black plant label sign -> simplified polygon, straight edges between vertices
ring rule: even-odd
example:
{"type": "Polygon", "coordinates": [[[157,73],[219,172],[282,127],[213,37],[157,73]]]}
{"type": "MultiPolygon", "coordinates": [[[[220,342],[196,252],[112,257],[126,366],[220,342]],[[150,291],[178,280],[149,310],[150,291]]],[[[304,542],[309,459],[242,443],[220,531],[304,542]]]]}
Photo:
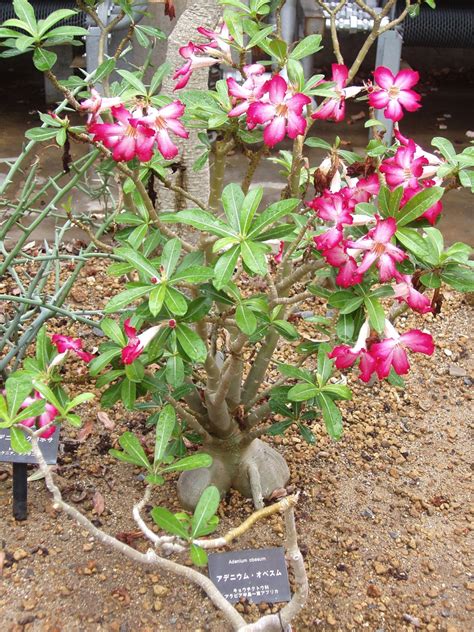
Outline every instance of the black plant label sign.
{"type": "Polygon", "coordinates": [[[231,603],[235,603],[242,599],[255,603],[265,602],[272,603],[289,601],[291,596],[284,550],[281,546],[267,549],[255,549],[209,554],[209,574],[211,579],[226,599],[231,603]]]}
{"type": "MultiPolygon", "coordinates": [[[[9,429],[0,429],[0,462],[10,462],[36,464],[37,460],[32,452],[21,454],[14,451],[11,446],[9,429]]],[[[53,435],[47,439],[39,438],[38,443],[44,458],[47,464],[51,465],[56,463],[59,443],[59,429],[56,429],[53,435]]],[[[31,438],[27,436],[27,440],[31,442],[31,438]]]]}

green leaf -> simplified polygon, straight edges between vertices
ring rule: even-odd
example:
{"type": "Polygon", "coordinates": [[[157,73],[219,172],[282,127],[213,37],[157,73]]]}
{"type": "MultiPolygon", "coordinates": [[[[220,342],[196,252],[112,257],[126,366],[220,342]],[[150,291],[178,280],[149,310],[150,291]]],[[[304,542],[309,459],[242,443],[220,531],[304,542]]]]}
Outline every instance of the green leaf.
{"type": "Polygon", "coordinates": [[[195,538],[203,526],[207,525],[210,519],[217,511],[220,501],[220,494],[218,488],[214,486],[209,486],[202,493],[194,512],[191,522],[191,537],[195,538]]]}
{"type": "Polygon", "coordinates": [[[306,382],[312,386],[314,386],[313,375],[307,370],[303,369],[287,364],[278,364],[277,367],[280,373],[286,377],[293,379],[302,380],[306,382]]]}
{"type": "Polygon", "coordinates": [[[32,35],[37,35],[37,24],[34,9],[32,5],[26,0],[13,0],[13,7],[16,15],[24,24],[23,28],[28,31],[32,35]]]}
{"type": "Polygon", "coordinates": [[[401,388],[405,388],[405,380],[400,376],[396,373],[393,367],[391,367],[390,372],[387,378],[388,383],[394,386],[401,388]]]}
{"type": "Polygon", "coordinates": [[[354,293],[349,290],[340,290],[333,293],[328,296],[328,304],[333,307],[340,309],[344,308],[346,304],[354,299],[354,293]]]}
{"type": "Polygon", "coordinates": [[[38,21],[38,35],[41,37],[50,29],[56,24],[62,20],[69,18],[77,14],[77,10],[65,9],[59,9],[48,15],[45,19],[38,21]]]}
{"type": "Polygon", "coordinates": [[[155,72],[152,78],[150,83],[149,94],[152,95],[157,91],[162,82],[164,78],[170,74],[171,70],[171,66],[169,62],[165,62],[165,63],[159,66],[155,72]]]}
{"type": "Polygon", "coordinates": [[[367,310],[368,315],[371,326],[378,332],[382,332],[384,328],[385,320],[385,313],[383,308],[381,304],[377,298],[367,296],[364,300],[364,304],[367,310]]]}
{"type": "Polygon", "coordinates": [[[444,193],[444,189],[441,187],[433,186],[425,189],[418,193],[405,204],[399,212],[396,219],[398,228],[407,224],[420,217],[423,213],[440,200],[444,193]]]}
{"type": "Polygon", "coordinates": [[[202,363],[205,361],[207,354],[206,346],[197,333],[182,323],[179,323],[176,328],[176,333],[177,339],[182,348],[185,353],[191,360],[202,363]]]}
{"type": "Polygon", "coordinates": [[[318,148],[324,149],[329,151],[332,150],[332,146],[326,141],[320,138],[314,137],[310,137],[306,139],[304,144],[309,147],[318,148]]]}
{"type": "Polygon", "coordinates": [[[114,251],[118,256],[124,259],[129,263],[144,277],[147,282],[150,282],[151,278],[159,276],[155,267],[140,253],[129,247],[120,247],[114,251]]]}
{"type": "Polygon", "coordinates": [[[208,232],[223,237],[229,237],[237,235],[227,224],[207,212],[200,209],[187,209],[176,213],[165,213],[160,215],[161,222],[170,223],[183,223],[194,227],[204,232],[208,232]]]}
{"type": "Polygon", "coordinates": [[[164,268],[164,273],[167,278],[170,278],[176,268],[181,252],[181,243],[179,239],[169,239],[165,244],[162,251],[161,264],[164,268]]]}
{"type": "Polygon", "coordinates": [[[111,58],[101,63],[95,71],[93,80],[97,83],[101,81],[104,78],[108,76],[112,73],[115,68],[116,63],[115,59],[111,58]]]}
{"type": "Polygon", "coordinates": [[[40,48],[36,48],[33,55],[33,62],[36,68],[42,72],[50,70],[53,67],[57,60],[57,56],[54,52],[40,48]]]}
{"type": "Polygon", "coordinates": [[[123,450],[129,457],[133,458],[135,463],[147,469],[151,469],[151,465],[139,440],[132,432],[126,431],[119,439],[119,443],[123,450]]]}
{"type": "Polygon", "coordinates": [[[165,300],[165,304],[167,308],[173,315],[178,316],[183,316],[187,311],[188,304],[185,296],[179,291],[169,286],[166,291],[165,300]]]}
{"type": "Polygon", "coordinates": [[[207,553],[204,549],[199,546],[192,543],[190,546],[190,558],[194,565],[201,567],[205,567],[208,562],[208,557],[207,553]]]}
{"type": "Polygon", "coordinates": [[[100,326],[103,332],[106,336],[117,344],[121,346],[126,346],[127,342],[125,335],[117,322],[108,318],[106,318],[101,321],[100,326]]]}
{"type": "Polygon", "coordinates": [[[420,280],[423,285],[430,288],[435,289],[441,287],[441,281],[440,276],[438,272],[429,272],[420,276],[420,280]]]}
{"type": "Polygon", "coordinates": [[[82,393],[73,398],[66,406],[66,411],[72,410],[78,406],[82,405],[82,404],[92,400],[96,396],[92,393],[86,392],[87,393],[82,393]]]}
{"type": "Polygon", "coordinates": [[[240,231],[242,235],[246,235],[250,228],[252,221],[261,201],[263,194],[263,187],[260,186],[253,189],[249,190],[244,199],[241,208],[239,223],[240,231]]]}
{"type": "Polygon", "coordinates": [[[441,279],[456,290],[462,292],[474,292],[474,275],[472,270],[458,266],[450,266],[441,273],[441,279]]]}
{"type": "Polygon", "coordinates": [[[31,393],[33,386],[31,376],[24,374],[13,374],[7,379],[5,383],[6,397],[8,405],[8,409],[11,416],[15,415],[24,401],[31,393]]]}
{"type": "Polygon", "coordinates": [[[212,457],[206,454],[202,453],[198,453],[179,460],[162,469],[161,472],[180,471],[187,471],[201,468],[205,467],[209,467],[212,463],[212,457]]]}
{"type": "Polygon", "coordinates": [[[117,70],[117,73],[125,79],[128,84],[137,90],[137,94],[145,96],[147,92],[146,88],[140,78],[133,73],[127,70],[117,70]]]}
{"type": "Polygon", "coordinates": [[[272,436],[281,435],[292,425],[293,421],[292,419],[287,419],[280,422],[277,422],[271,425],[265,432],[267,435],[272,436]]]}
{"type": "Polygon", "coordinates": [[[298,423],[298,428],[303,439],[309,444],[314,445],[316,442],[316,438],[313,433],[308,427],[301,423],[298,423]]]}
{"type": "Polygon", "coordinates": [[[144,377],[144,367],[140,360],[137,359],[130,364],[125,364],[125,373],[128,379],[132,382],[141,383],[144,377]]]}
{"type": "Polygon", "coordinates": [[[291,401],[304,401],[312,399],[318,395],[319,389],[313,384],[303,383],[305,384],[298,384],[292,387],[288,392],[288,399],[291,401]]]}
{"type": "Polygon", "coordinates": [[[444,241],[442,233],[437,229],[433,227],[426,227],[424,230],[426,237],[425,239],[430,248],[433,253],[436,264],[440,259],[444,249],[444,241]]]}
{"type": "Polygon", "coordinates": [[[242,332],[250,336],[256,331],[257,327],[257,320],[255,316],[251,310],[243,305],[239,305],[236,310],[235,318],[237,325],[242,332]]]}
{"type": "Polygon", "coordinates": [[[215,264],[214,269],[214,278],[213,283],[217,290],[220,290],[228,284],[233,275],[234,271],[240,252],[240,245],[236,245],[231,248],[221,255],[215,264]]]}
{"type": "Polygon", "coordinates": [[[17,414],[13,420],[14,424],[24,420],[30,417],[36,417],[40,415],[44,412],[46,403],[45,399],[36,399],[32,404],[27,407],[23,409],[17,414]]]}
{"type": "Polygon", "coordinates": [[[130,379],[125,378],[121,385],[121,389],[120,393],[122,401],[124,405],[127,410],[133,410],[136,399],[136,383],[129,380],[130,379]]]}
{"type": "Polygon", "coordinates": [[[160,283],[155,287],[151,290],[149,298],[149,309],[153,316],[156,316],[161,310],[163,306],[167,292],[167,287],[164,283],[160,283]]]}
{"type": "Polygon", "coordinates": [[[329,396],[323,393],[321,393],[318,398],[320,403],[323,417],[328,435],[334,440],[338,440],[342,435],[343,430],[342,423],[342,417],[338,408],[329,396]]]}
{"type": "Polygon", "coordinates": [[[432,139],[431,144],[438,149],[445,159],[450,163],[455,163],[456,159],[456,151],[452,143],[448,139],[441,137],[436,137],[432,139]]]}
{"type": "Polygon", "coordinates": [[[324,343],[319,346],[317,360],[317,372],[319,377],[320,375],[321,382],[324,386],[332,374],[334,361],[330,359],[328,355],[331,351],[331,347],[328,343],[324,343]]]}
{"type": "Polygon", "coordinates": [[[156,426],[154,458],[154,464],[160,463],[164,457],[168,444],[173,432],[176,422],[176,414],[172,404],[166,404],[160,412],[156,426]]]}
{"type": "Polygon", "coordinates": [[[23,431],[19,427],[11,426],[10,429],[10,437],[11,447],[16,453],[22,454],[31,452],[32,448],[31,443],[27,439],[23,431]]]}
{"type": "Polygon", "coordinates": [[[184,281],[188,283],[201,283],[210,279],[214,276],[214,272],[211,268],[203,266],[191,266],[193,267],[188,267],[181,271],[176,272],[170,280],[170,283],[175,284],[184,281]]]}
{"type": "Polygon", "coordinates": [[[89,371],[91,376],[96,376],[104,367],[110,363],[113,359],[121,354],[121,348],[111,348],[103,352],[97,357],[93,359],[89,365],[89,371]]]}
{"type": "Polygon", "coordinates": [[[358,296],[353,296],[352,298],[347,300],[342,308],[340,308],[340,314],[345,315],[349,314],[357,310],[363,302],[365,298],[358,296]]]}
{"type": "Polygon", "coordinates": [[[230,225],[237,234],[240,230],[240,212],[244,199],[244,194],[240,186],[234,183],[229,183],[223,190],[221,198],[222,204],[227,218],[230,225]]]}
{"type": "Polygon", "coordinates": [[[425,241],[415,229],[409,228],[399,228],[395,234],[395,236],[400,243],[418,258],[424,260],[428,253],[425,241]]]}
{"type": "Polygon", "coordinates": [[[73,40],[76,37],[82,37],[88,35],[88,30],[82,27],[65,25],[53,29],[47,33],[46,38],[49,39],[54,38],[55,40],[62,39],[65,41],[73,40]]]}
{"type": "Polygon", "coordinates": [[[184,525],[176,518],[174,514],[167,509],[162,507],[154,507],[151,512],[151,516],[157,525],[165,531],[182,538],[188,541],[189,535],[184,525]]]}
{"type": "Polygon", "coordinates": [[[318,34],[313,34],[306,37],[298,43],[292,51],[289,56],[291,59],[298,60],[313,54],[318,51],[322,48],[321,44],[320,46],[322,37],[318,34]]]}
{"type": "Polygon", "coordinates": [[[128,306],[137,299],[149,293],[152,287],[148,286],[135,287],[124,291],[119,294],[115,296],[109,301],[105,307],[104,312],[107,313],[112,313],[121,309],[128,306]]]}
{"type": "Polygon", "coordinates": [[[166,365],[165,374],[167,383],[174,387],[178,387],[183,383],[184,379],[184,365],[183,361],[181,357],[176,355],[168,357],[166,365]]]}
{"type": "Polygon", "coordinates": [[[347,386],[339,384],[327,384],[322,390],[322,392],[327,393],[335,399],[339,399],[348,400],[352,398],[352,392],[347,386]]]}
{"type": "Polygon", "coordinates": [[[293,341],[299,339],[300,335],[297,329],[291,324],[286,321],[282,320],[276,320],[272,323],[275,328],[286,340],[293,341]]]}
{"type": "Polygon", "coordinates": [[[282,217],[289,214],[297,207],[301,200],[294,198],[290,198],[288,199],[279,201],[272,204],[259,215],[248,233],[248,237],[251,238],[257,237],[262,231],[266,227],[275,222],[282,217]]]}
{"type": "Polygon", "coordinates": [[[26,138],[33,140],[37,142],[41,142],[55,137],[57,133],[57,129],[43,128],[33,128],[26,131],[25,134],[26,138]]]}
{"type": "Polygon", "coordinates": [[[338,320],[336,327],[336,333],[338,337],[341,341],[345,343],[349,342],[352,338],[354,334],[354,319],[352,315],[348,314],[341,314],[338,320]]]}
{"type": "Polygon", "coordinates": [[[267,247],[262,245],[262,244],[250,241],[243,241],[241,244],[241,252],[244,263],[251,271],[257,274],[265,275],[268,269],[267,261],[266,257],[267,247]]]}

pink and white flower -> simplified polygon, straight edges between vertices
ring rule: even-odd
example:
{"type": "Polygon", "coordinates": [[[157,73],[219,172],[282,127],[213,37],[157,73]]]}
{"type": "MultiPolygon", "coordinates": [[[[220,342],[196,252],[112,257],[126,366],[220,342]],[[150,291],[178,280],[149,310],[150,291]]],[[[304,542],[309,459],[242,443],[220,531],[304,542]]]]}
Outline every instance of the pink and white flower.
{"type": "Polygon", "coordinates": [[[383,161],[380,170],[385,176],[387,185],[393,189],[399,186],[415,188],[418,188],[419,184],[418,180],[423,176],[423,167],[428,164],[428,160],[423,156],[415,158],[416,146],[412,140],[409,140],[408,144],[399,147],[394,156],[383,161]]]}
{"type": "Polygon", "coordinates": [[[345,288],[356,285],[362,282],[364,276],[358,271],[357,263],[354,257],[355,251],[348,252],[347,243],[342,240],[339,244],[327,250],[323,250],[322,254],[326,261],[334,267],[339,268],[336,278],[336,284],[345,288]]]}
{"type": "Polygon", "coordinates": [[[340,345],[335,347],[328,357],[335,360],[336,368],[341,369],[347,368],[351,366],[359,359],[360,379],[367,383],[376,369],[376,361],[367,349],[367,340],[370,335],[370,326],[367,319],[362,326],[356,343],[352,348],[347,345],[340,345]]]}
{"type": "Polygon", "coordinates": [[[124,330],[128,340],[127,345],[122,349],[121,354],[122,362],[125,364],[132,364],[144,351],[146,347],[162,327],[160,325],[151,327],[138,335],[135,327],[131,326],[129,318],[124,323],[124,330]]]}
{"type": "Polygon", "coordinates": [[[143,117],[142,121],[155,131],[155,138],[158,149],[165,159],[169,160],[175,157],[178,153],[178,147],[172,142],[169,131],[182,138],[188,138],[189,134],[179,119],[184,114],[185,106],[181,101],[176,100],[158,109],[154,108],[148,108],[146,116],[143,117]]]}
{"type": "Polygon", "coordinates": [[[353,219],[349,207],[347,206],[345,197],[340,193],[332,193],[326,190],[323,195],[314,199],[307,203],[309,207],[314,209],[321,220],[333,222],[333,226],[328,230],[322,234],[314,237],[314,241],[319,250],[325,250],[333,248],[340,243],[343,237],[343,225],[347,225],[352,224],[353,219]]]}
{"type": "Polygon", "coordinates": [[[187,61],[183,66],[176,70],[173,76],[174,80],[179,79],[178,83],[175,85],[174,90],[180,89],[186,86],[194,70],[200,68],[210,67],[221,62],[232,63],[230,46],[229,42],[233,40],[230,35],[226,24],[224,22],[214,31],[200,26],[197,31],[212,41],[206,44],[196,44],[191,41],[186,45],[179,49],[179,54],[187,61]]]}
{"type": "Polygon", "coordinates": [[[392,72],[384,66],[380,66],[374,72],[374,79],[379,88],[369,93],[368,97],[370,106],[379,109],[384,109],[384,115],[395,122],[399,121],[404,117],[403,108],[411,112],[418,110],[422,106],[419,102],[421,95],[410,89],[419,82],[419,73],[408,69],[403,69],[394,76],[392,72]]]}
{"type": "Polygon", "coordinates": [[[371,174],[367,178],[353,179],[350,181],[350,185],[341,189],[341,194],[344,195],[347,204],[352,209],[359,203],[366,203],[370,201],[372,197],[378,195],[380,188],[380,184],[378,176],[375,174],[371,174]]]}
{"type": "MultiPolygon", "coordinates": [[[[421,158],[425,158],[427,162],[424,163],[421,178],[433,178],[437,172],[438,168],[445,162],[438,156],[430,152],[425,151],[422,147],[415,143],[415,149],[413,157],[416,159],[421,158]]],[[[394,126],[394,135],[401,145],[407,146],[415,141],[403,135],[397,126],[394,126]]],[[[437,183],[438,185],[441,181],[440,179],[437,183]]]]}
{"type": "Polygon", "coordinates": [[[301,93],[293,94],[288,88],[287,82],[280,75],[275,75],[267,84],[269,102],[258,101],[250,104],[247,113],[247,121],[252,128],[258,124],[266,125],[263,134],[264,143],[268,146],[272,147],[283,140],[286,134],[291,140],[305,133],[307,123],[302,113],[304,106],[310,103],[310,98],[301,93]]]}
{"type": "MultiPolygon", "coordinates": [[[[30,428],[36,427],[41,428],[50,424],[58,414],[59,411],[50,403],[46,402],[45,407],[45,412],[37,417],[31,417],[24,419],[20,424],[30,428]]],[[[20,409],[25,409],[39,399],[45,399],[39,392],[35,392],[34,397],[27,397],[21,405],[20,409]]],[[[41,438],[46,439],[52,436],[56,430],[56,426],[52,425],[39,435],[41,438]]]]}
{"type": "Polygon", "coordinates": [[[152,156],[156,133],[143,118],[135,118],[133,114],[122,105],[110,108],[117,123],[94,123],[88,127],[88,131],[94,136],[94,141],[99,141],[103,143],[105,147],[113,150],[113,159],[119,162],[124,161],[129,161],[136,156],[141,161],[145,162],[150,160],[152,156]]]}
{"type": "Polygon", "coordinates": [[[114,97],[110,98],[104,97],[94,88],[91,88],[90,93],[91,93],[91,97],[81,102],[80,109],[89,113],[88,119],[88,123],[95,122],[103,111],[106,111],[121,104],[121,100],[120,97],[114,97]]]}
{"type": "Polygon", "coordinates": [[[404,334],[400,335],[390,322],[386,320],[384,331],[385,338],[381,342],[375,343],[370,347],[370,352],[376,362],[376,368],[377,374],[380,379],[386,378],[389,375],[391,366],[398,375],[403,375],[408,373],[410,367],[407,354],[406,349],[428,355],[432,355],[434,351],[434,343],[431,335],[422,331],[414,329],[404,334]]]}
{"type": "Polygon", "coordinates": [[[390,242],[397,229],[396,222],[393,217],[389,217],[383,220],[376,216],[376,226],[367,233],[367,235],[355,241],[348,241],[346,246],[367,252],[358,268],[359,273],[365,273],[375,262],[379,271],[380,281],[385,282],[398,274],[394,263],[403,261],[407,256],[405,252],[390,242]]]}
{"type": "Polygon", "coordinates": [[[424,314],[432,311],[431,302],[429,298],[415,289],[412,283],[412,276],[409,275],[397,274],[396,279],[397,283],[393,286],[395,298],[400,302],[405,302],[415,311],[424,314]]]}
{"type": "MultiPolygon", "coordinates": [[[[62,355],[61,359],[70,351],[72,351],[80,358],[87,363],[94,359],[94,354],[81,350],[83,345],[82,340],[73,338],[65,335],[54,334],[51,339],[52,342],[56,347],[58,351],[62,355]]],[[[52,365],[59,363],[54,361],[53,361],[52,365]]]]}
{"type": "Polygon", "coordinates": [[[280,240],[279,245],[278,251],[274,256],[274,261],[277,265],[281,263],[282,261],[284,249],[285,242],[282,240],[280,240]]]}
{"type": "Polygon", "coordinates": [[[346,98],[353,97],[361,91],[363,87],[353,87],[345,88],[348,76],[348,69],[345,65],[337,64],[332,64],[332,80],[335,84],[334,90],[336,97],[327,99],[312,115],[313,119],[333,120],[338,123],[343,120],[345,116],[345,102],[346,98]]]}
{"type": "Polygon", "coordinates": [[[247,112],[250,104],[262,98],[265,93],[267,80],[264,75],[265,69],[263,65],[259,64],[244,65],[243,73],[246,78],[243,84],[239,84],[234,78],[230,77],[227,80],[228,91],[234,102],[234,106],[228,113],[228,117],[237,117],[247,112]]]}

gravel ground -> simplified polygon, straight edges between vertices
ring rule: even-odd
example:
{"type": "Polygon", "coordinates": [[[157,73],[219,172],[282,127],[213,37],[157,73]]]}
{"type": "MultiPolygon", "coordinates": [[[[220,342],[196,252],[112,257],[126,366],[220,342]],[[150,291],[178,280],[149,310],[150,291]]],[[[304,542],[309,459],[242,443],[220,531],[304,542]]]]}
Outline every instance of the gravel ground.
{"type": "MultiPolygon", "coordinates": [[[[472,504],[472,379],[472,311],[467,301],[455,293],[446,293],[442,314],[435,317],[402,317],[397,324],[401,330],[420,325],[432,332],[437,345],[434,357],[417,356],[404,391],[384,383],[366,387],[349,375],[355,398],[342,404],[346,431],[340,443],[332,443],[316,420],[312,429],[317,438],[316,446],[305,444],[296,430],[290,429],[285,436],[270,439],[288,460],[291,471],[290,488],[302,490],[296,520],[310,582],[310,599],[304,612],[294,624],[298,632],[320,630],[365,630],[376,632],[407,632],[417,630],[463,632],[473,629],[474,576],[472,566],[474,511],[472,504]]],[[[230,628],[198,589],[182,582],[176,591],[176,578],[139,568],[99,545],[70,519],[54,511],[42,481],[29,484],[29,521],[17,524],[11,517],[11,472],[8,465],[0,464],[0,537],[4,560],[0,575],[0,629],[10,632],[138,632],[166,631],[221,632],[230,628]]],[[[114,428],[108,431],[97,417],[98,409],[90,407],[82,412],[87,426],[81,435],[65,432],[58,472],[65,497],[112,534],[135,532],[130,508],[144,490],[136,469],[109,458],[107,451],[127,427],[143,433],[148,441],[153,440],[142,413],[131,415],[117,406],[108,414],[114,428]],[[98,491],[105,500],[105,510],[95,515],[93,497],[98,491]]],[[[97,307],[118,289],[99,267],[89,264],[71,299],[79,305],[97,307]]],[[[241,548],[273,546],[283,543],[282,519],[276,516],[250,530],[235,546],[241,548]]],[[[249,501],[232,492],[221,503],[221,534],[253,512],[249,501]]],[[[86,390],[88,378],[84,368],[71,358],[67,376],[74,390],[86,390]]],[[[155,493],[154,503],[178,510],[173,482],[155,493]]],[[[70,330],[67,322],[59,320],[50,325],[75,335],[87,335],[83,325],[70,330]]],[[[252,620],[258,616],[257,606],[237,605],[252,620]]],[[[290,345],[279,351],[288,360],[293,350],[290,345]]],[[[136,538],[134,545],[143,550],[145,543],[136,538]]],[[[318,311],[316,302],[307,307],[318,311]]],[[[270,610],[262,603],[260,612],[270,610]]]]}

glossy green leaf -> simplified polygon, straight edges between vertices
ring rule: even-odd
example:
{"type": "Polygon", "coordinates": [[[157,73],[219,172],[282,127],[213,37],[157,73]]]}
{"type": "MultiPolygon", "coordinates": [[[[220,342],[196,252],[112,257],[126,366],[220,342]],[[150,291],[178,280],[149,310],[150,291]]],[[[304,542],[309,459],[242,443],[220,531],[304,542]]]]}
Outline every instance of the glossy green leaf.
{"type": "Polygon", "coordinates": [[[176,422],[176,414],[172,404],[166,404],[160,412],[156,426],[154,460],[155,464],[160,463],[164,456],[170,439],[172,435],[176,422]]]}
{"type": "Polygon", "coordinates": [[[185,527],[175,515],[167,509],[162,507],[156,507],[151,510],[151,516],[157,525],[165,531],[171,534],[182,538],[186,540],[190,537],[185,527]]]}
{"type": "Polygon", "coordinates": [[[150,470],[150,463],[138,438],[131,432],[127,431],[119,439],[119,443],[125,453],[135,460],[136,464],[150,470]]]}
{"type": "Polygon", "coordinates": [[[16,453],[23,454],[31,452],[32,448],[31,443],[27,439],[23,431],[18,427],[13,426],[9,428],[10,434],[10,439],[11,447],[16,453]]]}
{"type": "Polygon", "coordinates": [[[256,331],[257,327],[257,320],[253,312],[248,308],[243,305],[239,305],[236,310],[235,318],[237,325],[242,332],[250,336],[256,331]]]}
{"type": "Polygon", "coordinates": [[[338,408],[329,396],[321,393],[318,399],[320,403],[324,422],[325,422],[326,429],[329,435],[332,439],[337,440],[342,436],[343,429],[342,422],[342,416],[338,408]]]}
{"type": "Polygon", "coordinates": [[[191,536],[195,539],[203,526],[207,524],[212,516],[216,513],[220,502],[220,494],[218,488],[214,486],[209,486],[202,493],[194,512],[191,522],[191,536]]]}

